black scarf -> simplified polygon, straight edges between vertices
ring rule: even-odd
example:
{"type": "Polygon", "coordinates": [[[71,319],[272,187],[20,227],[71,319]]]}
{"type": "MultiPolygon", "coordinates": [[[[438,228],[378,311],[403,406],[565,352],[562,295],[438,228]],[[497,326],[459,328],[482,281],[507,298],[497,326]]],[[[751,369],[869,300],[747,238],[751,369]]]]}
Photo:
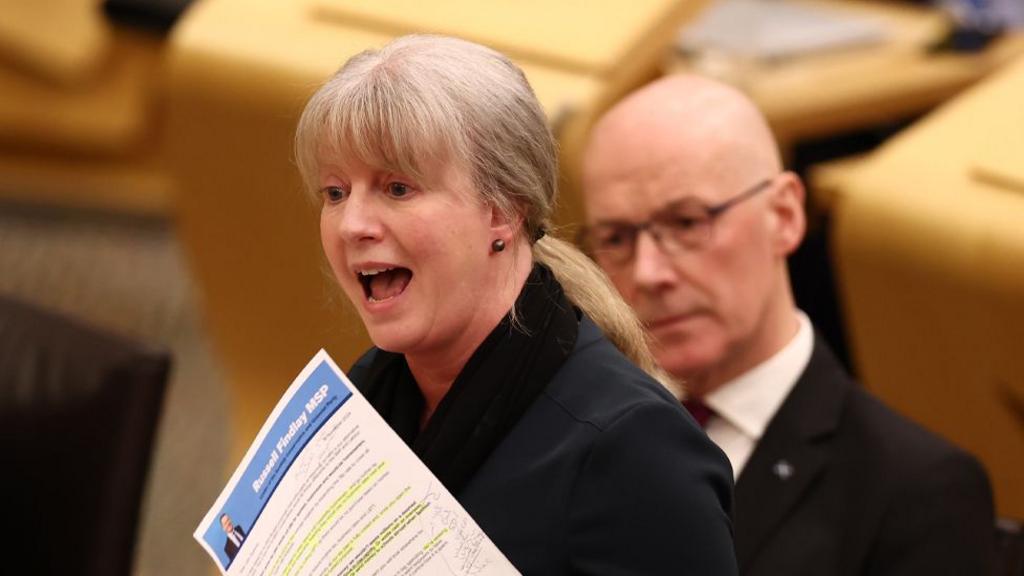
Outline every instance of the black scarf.
{"type": "Polygon", "coordinates": [[[562,365],[574,347],[578,332],[578,317],[553,274],[544,266],[535,264],[515,304],[519,325],[512,322],[511,313],[505,316],[469,359],[423,430],[419,430],[424,400],[403,355],[378,350],[368,372],[362,391],[370,403],[452,493],[457,495],[506,434],[516,423],[562,365]]]}

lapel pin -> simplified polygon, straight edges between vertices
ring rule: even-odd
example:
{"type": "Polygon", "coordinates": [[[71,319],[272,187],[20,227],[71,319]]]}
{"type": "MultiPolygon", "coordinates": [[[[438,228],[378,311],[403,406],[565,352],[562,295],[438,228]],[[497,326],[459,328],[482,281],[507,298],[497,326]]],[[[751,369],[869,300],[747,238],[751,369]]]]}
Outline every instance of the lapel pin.
{"type": "Polygon", "coordinates": [[[788,480],[794,473],[794,468],[787,460],[783,459],[775,463],[772,468],[773,473],[782,480],[788,480]]]}

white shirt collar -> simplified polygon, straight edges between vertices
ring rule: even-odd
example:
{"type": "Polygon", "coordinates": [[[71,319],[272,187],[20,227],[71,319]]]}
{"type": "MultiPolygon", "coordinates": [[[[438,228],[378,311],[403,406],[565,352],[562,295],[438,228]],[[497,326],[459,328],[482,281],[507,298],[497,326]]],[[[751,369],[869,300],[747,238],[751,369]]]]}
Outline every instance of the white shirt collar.
{"type": "Polygon", "coordinates": [[[787,345],[765,361],[743,374],[719,387],[704,397],[705,404],[715,411],[716,416],[735,428],[755,444],[760,439],[769,423],[807,366],[813,350],[813,331],[810,321],[802,311],[796,310],[799,325],[797,333],[787,345]]]}

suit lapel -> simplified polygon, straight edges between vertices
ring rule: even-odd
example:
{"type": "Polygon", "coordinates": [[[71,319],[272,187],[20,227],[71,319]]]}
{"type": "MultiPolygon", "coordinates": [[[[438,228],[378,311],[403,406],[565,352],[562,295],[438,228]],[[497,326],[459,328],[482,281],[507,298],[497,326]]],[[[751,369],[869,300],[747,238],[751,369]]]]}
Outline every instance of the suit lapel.
{"type": "Polygon", "coordinates": [[[850,384],[848,378],[823,342],[816,338],[811,358],[806,369],[770,423],[739,477],[735,489],[735,535],[737,556],[741,569],[746,566],[827,466],[831,455],[831,438],[840,421],[844,401],[850,384]]]}

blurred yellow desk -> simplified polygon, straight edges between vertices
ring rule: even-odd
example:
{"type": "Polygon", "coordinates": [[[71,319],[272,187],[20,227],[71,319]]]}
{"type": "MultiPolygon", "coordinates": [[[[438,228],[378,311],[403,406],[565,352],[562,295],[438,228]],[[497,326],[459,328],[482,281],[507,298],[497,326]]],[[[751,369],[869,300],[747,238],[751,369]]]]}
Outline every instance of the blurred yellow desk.
{"type": "Polygon", "coordinates": [[[895,408],[979,455],[991,474],[999,513],[1024,519],[1024,277],[1024,61],[1021,57],[903,132],[853,168],[838,185],[832,209],[835,224],[834,247],[854,359],[864,382],[895,408]]]}
{"type": "Polygon", "coordinates": [[[306,201],[292,158],[293,129],[305,102],[316,87],[350,57],[364,49],[379,47],[397,35],[414,31],[458,34],[507,49],[525,71],[550,118],[555,118],[564,155],[567,151],[569,134],[580,134],[591,110],[642,71],[654,75],[665,43],[649,47],[701,2],[654,0],[595,3],[579,0],[551,7],[540,1],[480,3],[450,0],[445,5],[394,0],[370,4],[336,0],[201,0],[193,6],[173,32],[167,54],[167,109],[164,156],[178,194],[176,208],[180,231],[205,300],[206,317],[233,396],[235,455],[239,457],[284,388],[319,347],[326,347],[344,367],[369,345],[356,314],[343,312],[340,293],[322,271],[316,210],[306,201]],[[625,14],[615,34],[602,44],[601,30],[586,29],[583,24],[615,22],[617,14],[625,14]],[[556,63],[581,58],[581,48],[602,48],[608,53],[590,54],[575,67],[556,63]],[[511,23],[526,25],[536,19],[535,28],[516,29],[511,23]],[[604,13],[573,20],[585,10],[604,13]],[[634,58],[622,67],[616,65],[618,57],[634,58]],[[542,58],[523,51],[529,43],[542,58]],[[591,38],[589,44],[577,45],[580,38],[591,38]]]}
{"type": "MultiPolygon", "coordinates": [[[[0,65],[0,200],[161,216],[166,214],[170,200],[170,185],[157,164],[154,151],[160,109],[159,82],[162,40],[149,34],[117,26],[104,26],[103,52],[58,83],[39,74],[30,73],[24,66],[0,65]]],[[[55,63],[54,69],[63,70],[69,63],[55,63]]]]}
{"type": "MultiPolygon", "coordinates": [[[[892,3],[827,0],[784,0],[789,3],[848,11],[853,16],[870,17],[883,25],[888,38],[880,43],[797,57],[777,62],[750,62],[722,70],[707,70],[713,74],[717,73],[746,92],[764,112],[784,151],[799,140],[830,135],[914,116],[942,102],[983,77],[1024,50],[1024,35],[1019,34],[998,39],[983,52],[976,54],[929,53],[926,48],[944,36],[950,26],[944,14],[934,10],[892,3]]],[[[667,72],[700,71],[702,63],[678,55],[670,59],[667,72]]]]}

